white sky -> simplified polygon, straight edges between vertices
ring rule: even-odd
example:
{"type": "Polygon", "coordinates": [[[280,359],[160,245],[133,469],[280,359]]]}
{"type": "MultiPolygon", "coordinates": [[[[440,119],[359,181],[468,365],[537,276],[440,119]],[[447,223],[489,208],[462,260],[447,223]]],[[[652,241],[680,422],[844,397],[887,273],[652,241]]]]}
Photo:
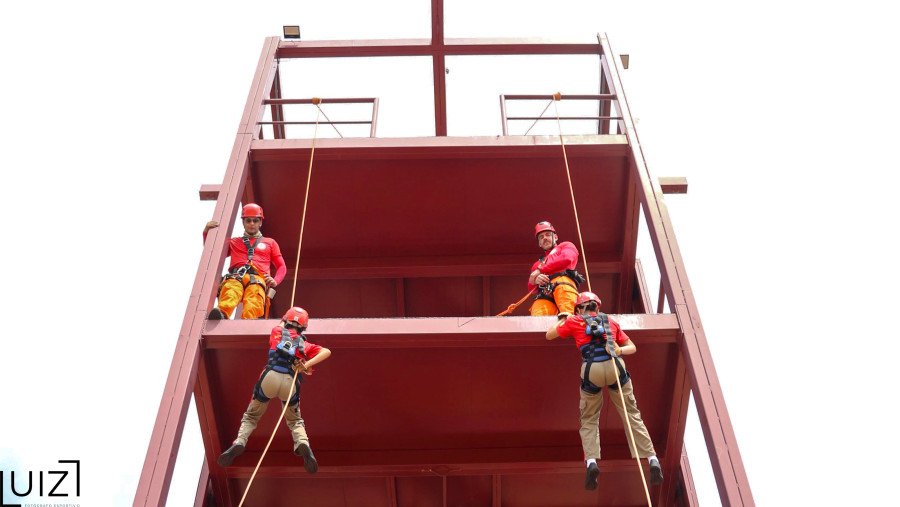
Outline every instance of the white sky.
{"type": "MultiPolygon", "coordinates": [[[[898,96],[896,16],[880,7],[887,2],[669,2],[447,2],[447,36],[589,37],[607,31],[615,51],[631,53],[632,67],[623,78],[650,168],[657,175],[688,176],[690,194],[667,199],[756,501],[760,505],[865,505],[892,498],[897,426],[897,330],[890,326],[900,280],[896,260],[898,96]]],[[[334,2],[244,2],[3,2],[0,10],[0,146],[6,240],[0,258],[9,275],[0,299],[0,382],[5,407],[0,414],[0,469],[46,469],[58,459],[82,459],[82,505],[128,505],[133,497],[201,250],[200,233],[214,206],[197,201],[198,186],[221,181],[264,37],[279,34],[283,23],[301,24],[304,39],[429,37],[428,0],[406,0],[407,8],[387,8],[378,2],[334,2]]],[[[169,505],[191,505],[202,454],[192,405],[169,505]]],[[[689,449],[703,505],[717,505],[717,494],[702,472],[708,462],[702,440],[692,426],[689,449]]],[[[458,86],[466,64],[451,62],[448,87],[458,86]]],[[[565,82],[550,83],[544,92],[570,92],[565,82]]],[[[391,109],[383,102],[380,117],[389,133],[391,109]]],[[[336,87],[310,92],[339,97],[336,87]]],[[[462,101],[450,116],[473,106],[462,101]]],[[[372,76],[353,76],[359,87],[372,76]]],[[[490,131],[500,123],[492,110],[490,131]]]]}

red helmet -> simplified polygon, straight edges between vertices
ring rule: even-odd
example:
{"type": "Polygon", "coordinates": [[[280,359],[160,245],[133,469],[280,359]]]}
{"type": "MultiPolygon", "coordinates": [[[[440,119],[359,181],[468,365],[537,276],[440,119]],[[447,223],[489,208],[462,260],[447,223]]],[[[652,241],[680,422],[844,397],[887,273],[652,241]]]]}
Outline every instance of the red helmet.
{"type": "Polygon", "coordinates": [[[595,294],[589,291],[585,291],[578,294],[576,301],[575,306],[580,306],[589,302],[592,301],[596,302],[598,307],[600,307],[602,303],[600,298],[595,294]]]}
{"type": "Polygon", "coordinates": [[[250,203],[243,206],[241,218],[254,217],[264,219],[263,209],[258,204],[250,203]]]}
{"type": "Polygon", "coordinates": [[[309,318],[307,311],[300,307],[293,307],[285,313],[283,319],[285,322],[297,324],[301,327],[306,328],[308,324],[309,318]]]}
{"type": "Polygon", "coordinates": [[[550,222],[546,221],[541,221],[535,225],[535,237],[537,237],[540,233],[548,230],[556,234],[556,230],[550,222]]]}

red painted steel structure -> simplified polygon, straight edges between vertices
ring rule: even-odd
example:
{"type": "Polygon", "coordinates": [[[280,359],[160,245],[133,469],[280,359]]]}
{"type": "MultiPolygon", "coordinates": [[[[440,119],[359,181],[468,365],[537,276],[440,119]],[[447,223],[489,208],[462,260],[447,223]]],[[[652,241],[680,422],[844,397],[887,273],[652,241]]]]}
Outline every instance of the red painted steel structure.
{"type": "MultiPolygon", "coordinates": [[[[201,188],[201,198],[216,198],[214,216],[223,226],[210,232],[204,248],[135,497],[135,505],[164,505],[191,394],[195,396],[206,454],[195,505],[236,505],[276,416],[267,414],[242,457],[226,470],[214,465],[216,456],[230,443],[263,359],[267,335],[275,321],[204,321],[215,297],[227,241],[240,202],[258,201],[267,209],[266,234],[280,240],[289,267],[295,263],[301,195],[313,141],[285,138],[283,104],[278,62],[288,58],[351,56],[432,56],[436,137],[327,139],[316,140],[315,166],[299,274],[298,299],[312,314],[309,335],[335,352],[303,391],[303,410],[321,466],[319,474],[308,476],[291,453],[287,431],[279,431],[249,495],[250,505],[285,505],[302,493],[303,505],[639,505],[644,501],[635,462],[629,458],[619,418],[605,409],[601,416],[602,468],[600,494],[581,491],[583,467],[576,427],[577,387],[571,382],[578,359],[570,344],[550,343],[541,338],[553,319],[524,317],[490,318],[524,293],[524,276],[537,253],[528,232],[537,219],[551,218],[566,239],[576,235],[568,199],[541,203],[527,198],[530,183],[562,163],[558,138],[539,136],[448,138],[444,60],[447,55],[597,54],[601,65],[598,135],[565,136],[594,287],[641,349],[629,362],[647,425],[668,475],[662,485],[651,490],[656,505],[697,505],[683,440],[689,393],[693,392],[723,505],[754,505],[750,489],[662,195],[664,189],[647,170],[608,41],[602,34],[591,44],[512,40],[444,40],[441,0],[432,0],[432,40],[289,42],[269,37],[264,46],[222,184],[201,188]],[[659,264],[663,291],[675,313],[654,313],[641,266],[635,257],[639,207],[644,211],[659,264]],[[261,139],[263,110],[271,107],[275,139],[261,139]],[[625,134],[609,134],[610,120],[623,124],[625,134]],[[606,189],[602,199],[590,199],[596,188],[606,189]]],[[[564,180],[544,184],[549,195],[569,195],[564,180]]],[[[283,312],[290,301],[286,295],[274,300],[273,313],[283,312]]],[[[676,192],[683,182],[668,182],[676,192]]]]}

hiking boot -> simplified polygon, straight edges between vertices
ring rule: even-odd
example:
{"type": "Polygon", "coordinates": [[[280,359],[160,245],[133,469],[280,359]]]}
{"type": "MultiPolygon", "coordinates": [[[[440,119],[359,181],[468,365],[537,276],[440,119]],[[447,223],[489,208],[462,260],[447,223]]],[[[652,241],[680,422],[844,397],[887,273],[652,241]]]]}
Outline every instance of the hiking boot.
{"type": "Polygon", "coordinates": [[[219,308],[215,307],[210,311],[208,316],[208,320],[226,320],[227,316],[219,308]]]}
{"type": "Polygon", "coordinates": [[[663,473],[658,459],[650,459],[650,485],[660,485],[663,481],[663,473]]]}
{"type": "Polygon", "coordinates": [[[585,490],[596,490],[598,486],[598,479],[600,471],[598,466],[594,461],[588,465],[586,470],[585,485],[585,490]]]}
{"type": "Polygon", "coordinates": [[[243,453],[245,449],[245,445],[234,444],[220,455],[217,460],[218,465],[222,467],[227,467],[231,465],[235,458],[239,456],[243,453]]]}
{"type": "Polygon", "coordinates": [[[301,442],[294,450],[294,454],[303,458],[304,462],[304,467],[308,473],[313,474],[317,472],[318,468],[318,464],[311,448],[309,444],[305,442],[301,442]]]}

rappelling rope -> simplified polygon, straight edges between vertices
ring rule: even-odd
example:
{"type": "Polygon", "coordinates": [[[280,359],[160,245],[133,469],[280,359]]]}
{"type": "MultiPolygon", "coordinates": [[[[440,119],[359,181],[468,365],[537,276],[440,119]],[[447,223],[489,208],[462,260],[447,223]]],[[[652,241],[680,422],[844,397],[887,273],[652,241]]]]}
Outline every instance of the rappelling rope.
{"type": "MultiPolygon", "coordinates": [[[[306,187],[301,218],[301,224],[297,250],[290,306],[294,307],[295,293],[298,276],[299,261],[305,222],[305,218],[313,165],[314,156],[318,124],[320,115],[317,113],[313,137],[312,140],[311,150],[306,187]]],[[[317,107],[322,100],[318,98],[313,98],[312,101],[317,107]]],[[[318,108],[319,112],[321,112],[321,108],[318,108]]]]}
{"type": "Polygon", "coordinates": [[[556,102],[562,99],[561,93],[557,92],[553,97],[553,103],[556,115],[559,131],[559,135],[570,192],[579,240],[582,257],[584,261],[585,272],[588,290],[592,292],[590,277],[588,266],[587,255],[584,246],[577,208],[575,201],[573,186],[561,127],[561,123],[556,102]]]}
{"type": "MultiPolygon", "coordinates": [[[[241,499],[238,507],[242,507],[257,472],[274,438],[276,431],[284,416],[289,405],[288,401],[283,401],[283,408],[266,445],[249,480],[241,499]]],[[[293,394],[300,368],[296,368],[289,393],[287,397],[289,401],[293,394]]]]}
{"type": "MultiPolygon", "coordinates": [[[[586,276],[589,291],[591,291],[590,274],[589,276],[587,257],[584,246],[581,229],[575,199],[571,176],[561,127],[561,123],[556,102],[562,99],[561,93],[557,92],[553,97],[553,102],[558,124],[560,143],[562,148],[565,166],[576,223],[581,250],[583,257],[586,276]]],[[[652,507],[652,504],[647,483],[637,450],[629,415],[625,405],[624,395],[619,377],[620,373],[616,360],[612,358],[613,363],[616,373],[616,383],[620,397],[621,404],[622,408],[625,412],[625,419],[628,432],[630,445],[638,465],[643,487],[648,505],[652,507]]]]}
{"type": "Polygon", "coordinates": [[[616,383],[620,397],[622,409],[625,413],[625,417],[624,417],[630,438],[631,448],[638,466],[648,506],[652,507],[652,502],[650,496],[648,487],[638,451],[637,450],[632,427],[630,420],[630,416],[625,405],[624,395],[620,381],[620,374],[619,367],[614,357],[610,359],[613,363],[616,375],[616,383]]]}
{"type": "MultiPolygon", "coordinates": [[[[301,222],[294,273],[290,307],[294,306],[296,288],[299,271],[299,261],[303,234],[305,223],[305,218],[310,185],[319,120],[320,115],[317,113],[312,143],[310,159],[303,208],[301,216],[301,222]]],[[[278,428],[286,412],[290,398],[293,394],[297,378],[301,368],[296,368],[288,397],[288,401],[283,401],[283,409],[279,418],[274,427],[267,444],[261,455],[246,487],[238,507],[241,507],[248,493],[257,472],[266,454],[278,428]]],[[[317,106],[321,103],[321,99],[314,97],[311,102],[317,106]]],[[[319,108],[319,112],[325,113],[319,108]]]]}

